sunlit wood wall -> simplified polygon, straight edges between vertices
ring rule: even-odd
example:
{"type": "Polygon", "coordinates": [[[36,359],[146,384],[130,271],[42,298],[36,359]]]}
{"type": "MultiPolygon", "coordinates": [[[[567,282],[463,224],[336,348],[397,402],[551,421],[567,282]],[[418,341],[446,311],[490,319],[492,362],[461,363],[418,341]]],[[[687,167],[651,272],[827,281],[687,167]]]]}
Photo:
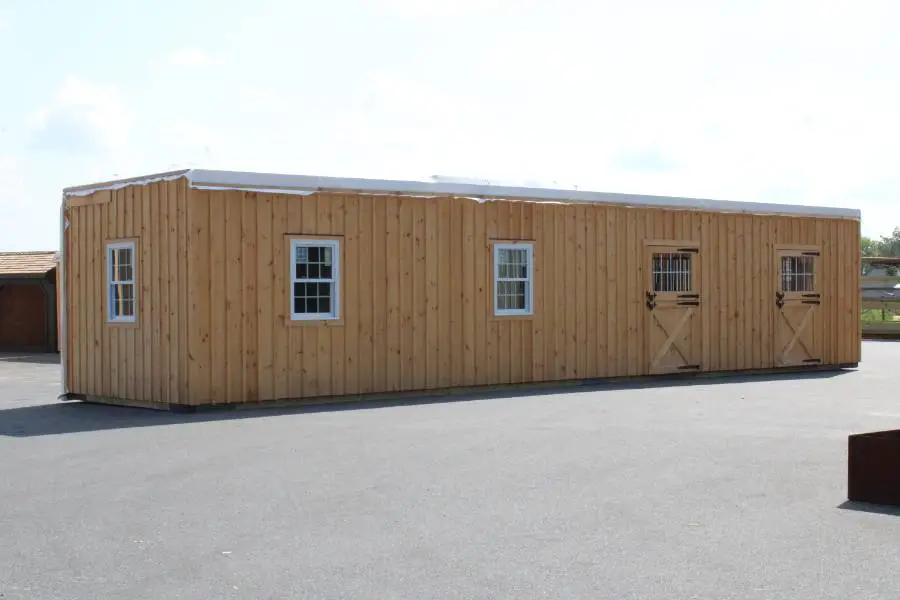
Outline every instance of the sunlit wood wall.
{"type": "Polygon", "coordinates": [[[859,222],[851,220],[741,215],[577,204],[420,198],[321,193],[308,196],[232,191],[188,190],[182,181],[130,187],[71,200],[66,245],[69,385],[72,392],[148,401],[198,404],[358,394],[490,384],[638,375],[648,372],[648,316],[644,301],[648,277],[644,240],[696,241],[701,247],[700,277],[703,371],[774,367],[776,244],[820,245],[822,303],[814,322],[826,365],[860,361],[859,222]],[[340,323],[290,322],[288,237],[292,235],[334,236],[342,240],[341,315],[340,323]],[[499,318],[492,316],[491,241],[534,240],[534,316],[499,318]],[[138,322],[133,326],[105,323],[104,240],[118,237],[138,239],[140,291],[138,322]]]}

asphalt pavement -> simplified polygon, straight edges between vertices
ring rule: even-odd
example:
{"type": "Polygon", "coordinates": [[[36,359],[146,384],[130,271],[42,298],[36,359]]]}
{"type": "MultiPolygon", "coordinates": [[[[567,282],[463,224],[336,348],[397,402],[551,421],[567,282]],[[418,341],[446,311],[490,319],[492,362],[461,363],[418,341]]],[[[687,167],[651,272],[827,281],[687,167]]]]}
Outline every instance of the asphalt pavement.
{"type": "Polygon", "coordinates": [[[503,598],[599,599],[831,599],[900,597],[900,512],[845,503],[847,434],[900,427],[900,342],[865,342],[861,368],[849,372],[672,383],[611,385],[516,396],[471,397],[418,403],[185,415],[57,401],[59,365],[46,361],[0,359],[0,598],[7,600],[360,598],[417,600],[503,598]]]}

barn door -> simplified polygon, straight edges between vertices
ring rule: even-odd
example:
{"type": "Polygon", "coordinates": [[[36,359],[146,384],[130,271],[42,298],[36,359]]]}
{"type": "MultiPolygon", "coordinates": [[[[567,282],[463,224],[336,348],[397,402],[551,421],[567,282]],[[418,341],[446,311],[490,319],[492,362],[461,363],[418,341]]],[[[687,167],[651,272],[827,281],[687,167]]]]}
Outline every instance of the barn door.
{"type": "Polygon", "coordinates": [[[699,290],[699,247],[695,244],[672,242],[647,245],[647,260],[650,274],[644,299],[649,321],[648,334],[649,374],[657,374],[697,371],[701,369],[702,343],[700,311],[701,301],[699,290]]]}
{"type": "Polygon", "coordinates": [[[816,312],[820,306],[821,298],[818,288],[818,277],[820,253],[817,249],[800,250],[794,249],[776,249],[778,281],[775,296],[776,320],[775,366],[797,366],[821,364],[822,358],[814,325],[816,312]]]}

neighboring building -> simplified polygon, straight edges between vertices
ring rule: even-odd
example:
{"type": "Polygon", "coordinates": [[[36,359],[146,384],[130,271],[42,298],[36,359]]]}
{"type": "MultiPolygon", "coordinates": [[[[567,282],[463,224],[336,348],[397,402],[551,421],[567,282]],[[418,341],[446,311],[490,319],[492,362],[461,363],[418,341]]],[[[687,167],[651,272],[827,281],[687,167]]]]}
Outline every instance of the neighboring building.
{"type": "Polygon", "coordinates": [[[12,252],[0,253],[0,352],[58,352],[58,345],[56,275],[57,251],[44,251],[40,252],[12,252]]]}
{"type": "Polygon", "coordinates": [[[65,306],[64,385],[71,397],[160,407],[336,397],[472,386],[696,372],[855,366],[860,359],[860,215],[859,210],[701,200],[447,182],[386,181],[192,170],[65,189],[63,270],[65,306]]]}

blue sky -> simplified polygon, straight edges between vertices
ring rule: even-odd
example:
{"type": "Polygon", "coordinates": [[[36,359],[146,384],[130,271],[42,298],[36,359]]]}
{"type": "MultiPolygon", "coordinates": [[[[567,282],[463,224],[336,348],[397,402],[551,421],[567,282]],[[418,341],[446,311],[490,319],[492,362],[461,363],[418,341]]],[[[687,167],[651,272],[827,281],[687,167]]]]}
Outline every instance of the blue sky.
{"type": "Polygon", "coordinates": [[[854,207],[862,209],[864,234],[885,235],[900,223],[900,79],[895,62],[900,53],[900,39],[890,29],[900,18],[900,3],[874,0],[710,1],[459,0],[199,1],[0,0],[0,72],[6,85],[0,97],[0,250],[57,249],[59,192],[64,186],[191,166],[322,175],[421,178],[436,174],[577,185],[595,190],[854,207]]]}

